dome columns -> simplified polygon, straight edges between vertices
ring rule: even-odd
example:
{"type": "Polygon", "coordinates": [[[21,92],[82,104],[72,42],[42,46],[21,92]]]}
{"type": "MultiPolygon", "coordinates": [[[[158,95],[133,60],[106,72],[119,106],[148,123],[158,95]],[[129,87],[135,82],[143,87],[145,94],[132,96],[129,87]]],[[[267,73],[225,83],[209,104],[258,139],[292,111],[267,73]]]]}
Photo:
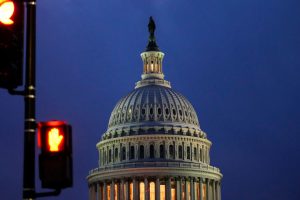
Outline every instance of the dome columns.
{"type": "Polygon", "coordinates": [[[193,200],[221,200],[221,184],[219,180],[202,177],[173,177],[169,176],[155,177],[130,177],[129,178],[123,177],[118,179],[98,181],[93,183],[89,183],[89,200],[128,200],[130,199],[137,200],[143,199],[144,200],[156,199],[161,200],[182,200],[186,199],[193,200]]]}
{"type": "MultiPolygon", "coordinates": [[[[157,159],[165,158],[164,163],[177,161],[180,162],[192,162],[196,164],[209,165],[210,162],[209,153],[211,142],[206,139],[180,135],[175,135],[155,134],[153,135],[143,135],[127,136],[109,139],[101,142],[97,145],[99,156],[99,167],[109,167],[113,165],[120,165],[125,164],[128,162],[147,162],[159,161],[157,159]]],[[[163,162],[161,160],[158,162],[163,162]]]]}

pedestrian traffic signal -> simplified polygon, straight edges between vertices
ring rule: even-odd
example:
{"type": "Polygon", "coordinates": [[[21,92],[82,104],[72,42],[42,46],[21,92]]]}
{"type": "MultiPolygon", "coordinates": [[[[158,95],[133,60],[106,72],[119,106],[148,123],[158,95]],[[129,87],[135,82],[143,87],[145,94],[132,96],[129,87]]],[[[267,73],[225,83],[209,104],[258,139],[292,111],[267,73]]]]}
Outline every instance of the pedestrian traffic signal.
{"type": "Polygon", "coordinates": [[[42,183],[42,187],[45,188],[61,189],[62,188],[71,187],[73,183],[72,156],[72,149],[71,126],[62,121],[50,121],[46,122],[40,122],[38,125],[38,144],[41,149],[41,153],[39,156],[39,166],[40,178],[42,183]]]}
{"type": "Polygon", "coordinates": [[[38,125],[38,132],[39,136],[38,143],[42,150],[42,153],[50,154],[54,153],[65,152],[70,152],[71,150],[71,126],[62,121],[49,121],[47,122],[40,122],[38,125]]]}
{"type": "Polygon", "coordinates": [[[24,31],[24,8],[22,0],[0,0],[0,87],[8,89],[13,89],[21,85],[23,80],[23,53],[24,31]]]}

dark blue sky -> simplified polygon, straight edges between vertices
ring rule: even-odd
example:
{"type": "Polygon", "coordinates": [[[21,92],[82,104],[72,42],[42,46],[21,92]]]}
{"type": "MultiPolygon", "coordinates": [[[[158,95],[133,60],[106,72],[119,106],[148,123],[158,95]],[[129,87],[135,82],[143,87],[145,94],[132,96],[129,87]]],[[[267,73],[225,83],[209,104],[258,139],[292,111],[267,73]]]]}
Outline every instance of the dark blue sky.
{"type": "MultiPolygon", "coordinates": [[[[87,199],[88,193],[86,178],[89,170],[97,167],[98,154],[95,146],[102,134],[106,130],[110,113],[118,100],[132,90],[135,82],[139,80],[142,70],[142,62],[139,55],[145,48],[148,36],[147,29],[148,19],[151,14],[156,19],[158,44],[165,55],[163,68],[166,79],[170,81],[174,89],[185,95],[195,107],[200,121],[200,125],[213,143],[211,154],[212,164],[220,168],[224,176],[222,186],[222,200],[272,200],[276,199],[293,200],[300,200],[299,180],[300,176],[300,106],[300,0],[214,0],[208,1],[194,0],[52,0],[50,1],[38,1],[37,16],[37,120],[42,121],[54,119],[64,119],[73,125],[74,162],[74,187],[63,191],[59,197],[46,199],[87,199]]],[[[1,168],[0,175],[1,199],[21,200],[22,182],[23,139],[23,98],[10,96],[5,90],[0,90],[0,135],[1,168]]],[[[40,185],[37,172],[37,188],[40,185]]]]}

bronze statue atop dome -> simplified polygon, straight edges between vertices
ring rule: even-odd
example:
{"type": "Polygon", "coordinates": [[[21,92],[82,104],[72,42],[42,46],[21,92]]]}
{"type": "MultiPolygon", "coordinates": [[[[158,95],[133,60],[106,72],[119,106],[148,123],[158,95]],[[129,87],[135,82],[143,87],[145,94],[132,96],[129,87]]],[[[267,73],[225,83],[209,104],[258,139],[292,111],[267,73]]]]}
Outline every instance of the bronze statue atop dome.
{"type": "Polygon", "coordinates": [[[149,37],[148,45],[147,46],[146,51],[159,51],[159,49],[156,43],[156,39],[154,34],[156,27],[154,20],[152,16],[150,16],[148,25],[149,37]]]}
{"type": "Polygon", "coordinates": [[[150,17],[148,25],[148,29],[150,34],[150,37],[154,37],[154,33],[156,28],[155,23],[151,15],[150,17]]]}

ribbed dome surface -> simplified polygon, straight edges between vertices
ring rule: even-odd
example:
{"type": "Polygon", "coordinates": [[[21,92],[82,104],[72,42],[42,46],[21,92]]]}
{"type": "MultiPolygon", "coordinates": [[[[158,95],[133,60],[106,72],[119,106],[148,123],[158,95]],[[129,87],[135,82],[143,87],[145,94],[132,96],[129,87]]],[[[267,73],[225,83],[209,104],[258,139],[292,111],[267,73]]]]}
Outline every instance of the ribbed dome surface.
{"type": "MultiPolygon", "coordinates": [[[[138,130],[143,129],[149,133],[149,129],[152,129],[152,133],[159,133],[163,132],[166,133],[174,131],[174,127],[177,132],[183,132],[184,135],[187,131],[189,135],[201,135],[201,132],[196,112],[190,102],[182,95],[167,87],[153,84],[141,87],[135,89],[119,101],[113,110],[110,117],[108,129],[104,137],[106,136],[115,137],[124,131],[129,133],[135,130],[138,132],[132,134],[141,134],[144,132],[138,130]]],[[[129,135],[124,133],[122,134],[129,135]]]]}

